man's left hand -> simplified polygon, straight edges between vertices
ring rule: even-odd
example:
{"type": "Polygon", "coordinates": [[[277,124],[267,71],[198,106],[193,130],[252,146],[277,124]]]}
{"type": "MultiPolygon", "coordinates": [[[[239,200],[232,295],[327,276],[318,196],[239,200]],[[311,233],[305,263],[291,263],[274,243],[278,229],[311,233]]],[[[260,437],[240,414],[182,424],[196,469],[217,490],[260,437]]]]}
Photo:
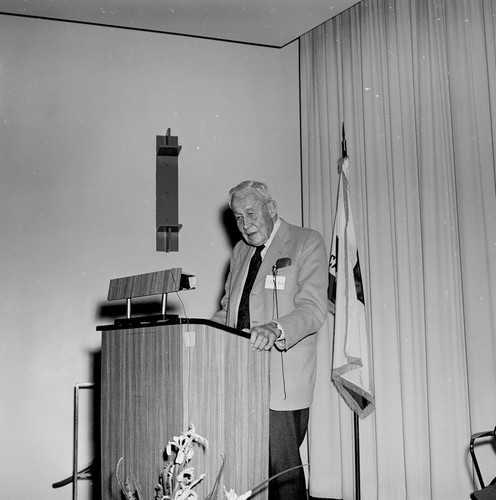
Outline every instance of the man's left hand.
{"type": "Polygon", "coordinates": [[[281,335],[282,333],[275,323],[269,323],[264,325],[253,327],[251,330],[251,340],[250,338],[251,345],[254,350],[263,351],[267,351],[271,349],[276,341],[281,335]]]}

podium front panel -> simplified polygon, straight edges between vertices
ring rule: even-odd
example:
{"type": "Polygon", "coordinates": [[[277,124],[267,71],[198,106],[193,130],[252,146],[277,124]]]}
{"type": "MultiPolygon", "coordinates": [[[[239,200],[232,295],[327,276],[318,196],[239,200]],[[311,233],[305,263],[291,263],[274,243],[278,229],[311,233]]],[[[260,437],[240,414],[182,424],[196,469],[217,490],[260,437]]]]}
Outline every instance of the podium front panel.
{"type": "MultiPolygon", "coordinates": [[[[115,473],[118,460],[123,457],[120,469],[121,478],[130,478],[140,485],[144,500],[153,499],[155,487],[164,464],[164,456],[167,443],[194,424],[196,432],[208,440],[209,446],[205,452],[195,444],[195,455],[191,463],[197,477],[204,472],[207,476],[195,488],[200,499],[205,498],[212,489],[224,455],[225,463],[222,481],[228,489],[232,488],[240,495],[268,478],[268,434],[269,400],[268,365],[269,353],[253,351],[247,338],[204,324],[178,324],[124,329],[106,330],[102,332],[101,422],[102,457],[102,500],[119,500],[121,496],[115,473]]],[[[253,497],[259,500],[268,498],[265,490],[253,497]]]]}

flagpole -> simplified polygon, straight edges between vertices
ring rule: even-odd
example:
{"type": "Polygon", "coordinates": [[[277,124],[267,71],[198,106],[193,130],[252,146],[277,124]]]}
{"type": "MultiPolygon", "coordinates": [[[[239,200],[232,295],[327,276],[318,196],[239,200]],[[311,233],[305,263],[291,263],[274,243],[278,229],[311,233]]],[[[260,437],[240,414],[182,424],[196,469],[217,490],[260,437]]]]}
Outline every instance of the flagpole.
{"type": "Polygon", "coordinates": [[[355,499],[360,500],[361,496],[361,492],[360,490],[361,486],[360,481],[360,454],[359,431],[359,418],[356,412],[352,412],[354,413],[354,448],[355,470],[355,499]]]}
{"type": "MultiPolygon", "coordinates": [[[[359,418],[357,413],[353,411],[354,419],[354,461],[355,483],[355,500],[360,500],[361,496],[361,485],[360,479],[361,475],[360,468],[360,450],[359,427],[359,418]]],[[[343,121],[342,128],[342,140],[341,144],[342,148],[342,158],[343,160],[348,157],[347,152],[347,147],[345,135],[345,127],[343,121]]]]}

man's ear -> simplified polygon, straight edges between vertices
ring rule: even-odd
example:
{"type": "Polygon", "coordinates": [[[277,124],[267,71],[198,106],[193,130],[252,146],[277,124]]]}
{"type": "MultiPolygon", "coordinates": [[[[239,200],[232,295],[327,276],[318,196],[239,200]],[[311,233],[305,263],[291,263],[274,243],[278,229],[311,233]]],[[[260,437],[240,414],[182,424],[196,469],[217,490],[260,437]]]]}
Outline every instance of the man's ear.
{"type": "Polygon", "coordinates": [[[270,216],[274,219],[277,215],[277,205],[275,201],[273,200],[272,200],[268,202],[268,207],[270,216]]]}

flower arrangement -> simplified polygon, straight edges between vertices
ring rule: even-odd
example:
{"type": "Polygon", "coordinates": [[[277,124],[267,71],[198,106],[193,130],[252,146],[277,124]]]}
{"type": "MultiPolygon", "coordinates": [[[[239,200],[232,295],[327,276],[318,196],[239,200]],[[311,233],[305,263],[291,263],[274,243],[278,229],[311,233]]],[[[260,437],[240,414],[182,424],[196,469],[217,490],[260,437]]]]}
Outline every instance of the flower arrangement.
{"type": "MultiPolygon", "coordinates": [[[[166,452],[169,458],[163,468],[157,485],[155,489],[155,500],[198,500],[198,494],[193,488],[204,479],[205,473],[201,474],[195,479],[194,469],[189,464],[194,455],[194,443],[207,450],[209,442],[195,431],[195,427],[191,424],[188,430],[184,432],[179,436],[174,436],[172,440],[167,443],[166,452]]],[[[139,484],[134,478],[123,481],[120,476],[119,470],[123,457],[121,457],[116,467],[116,477],[124,498],[128,500],[144,500],[139,484]]],[[[204,500],[219,500],[220,482],[223,468],[222,464],[213,488],[204,500]]],[[[239,496],[232,489],[228,491],[223,485],[226,500],[246,500],[251,495],[251,491],[239,496]]]]}
{"type": "Polygon", "coordinates": [[[208,446],[208,441],[200,435],[196,433],[195,428],[192,424],[187,431],[178,436],[174,436],[172,441],[167,444],[166,453],[171,458],[175,452],[175,457],[169,460],[164,467],[160,476],[158,484],[155,489],[156,493],[155,500],[197,500],[198,496],[193,489],[197,484],[203,480],[206,474],[201,474],[196,480],[194,476],[194,469],[188,465],[194,455],[193,445],[196,443],[200,446],[206,449],[208,446]]]}
{"type": "MultiPolygon", "coordinates": [[[[194,443],[204,449],[208,449],[208,441],[197,433],[192,423],[188,429],[179,436],[174,436],[172,440],[167,443],[166,452],[169,457],[160,474],[158,483],[155,489],[155,500],[198,500],[198,494],[193,488],[204,479],[205,474],[200,474],[196,480],[194,470],[189,464],[194,455],[194,443]]],[[[144,500],[143,495],[136,480],[127,478],[124,482],[120,477],[119,470],[123,457],[121,457],[116,467],[116,477],[125,500],[144,500]]],[[[238,496],[233,489],[228,490],[222,485],[225,500],[246,500],[264,488],[268,482],[278,476],[302,466],[298,466],[279,473],[262,482],[254,488],[238,496]]],[[[221,482],[224,463],[224,459],[211,492],[203,500],[219,500],[221,482]]]]}

